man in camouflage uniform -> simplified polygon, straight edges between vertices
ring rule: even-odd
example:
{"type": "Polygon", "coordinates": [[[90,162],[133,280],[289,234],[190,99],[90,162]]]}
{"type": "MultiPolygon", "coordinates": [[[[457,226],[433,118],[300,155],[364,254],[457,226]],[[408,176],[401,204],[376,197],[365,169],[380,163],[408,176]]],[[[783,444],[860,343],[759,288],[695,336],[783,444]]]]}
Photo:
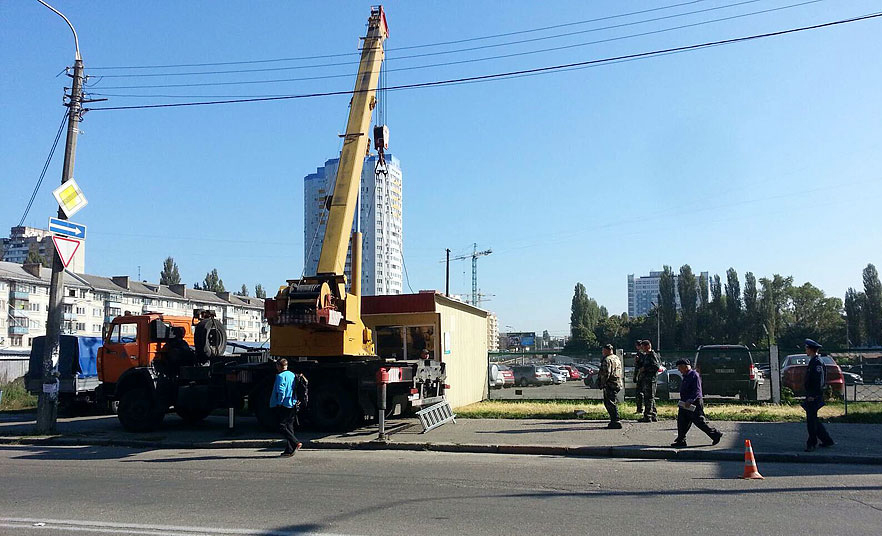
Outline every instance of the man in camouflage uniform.
{"type": "Polygon", "coordinates": [[[617,404],[617,396],[623,387],[623,371],[621,362],[616,354],[614,354],[614,347],[610,344],[606,344],[602,349],[603,357],[599,372],[599,378],[600,386],[603,391],[603,402],[610,416],[610,422],[607,428],[616,429],[621,429],[622,425],[620,421],[617,404]]]}
{"type": "Polygon", "coordinates": [[[642,340],[642,365],[640,369],[637,390],[643,393],[643,417],[637,422],[657,422],[657,413],[655,400],[656,394],[658,369],[661,363],[660,355],[652,350],[651,341],[647,340],[642,340]]]}
{"type": "Polygon", "coordinates": [[[643,356],[642,351],[642,346],[643,340],[638,339],[635,343],[635,352],[633,376],[633,380],[637,388],[635,396],[636,400],[636,414],[643,414],[643,394],[639,387],[639,379],[643,356]]]}

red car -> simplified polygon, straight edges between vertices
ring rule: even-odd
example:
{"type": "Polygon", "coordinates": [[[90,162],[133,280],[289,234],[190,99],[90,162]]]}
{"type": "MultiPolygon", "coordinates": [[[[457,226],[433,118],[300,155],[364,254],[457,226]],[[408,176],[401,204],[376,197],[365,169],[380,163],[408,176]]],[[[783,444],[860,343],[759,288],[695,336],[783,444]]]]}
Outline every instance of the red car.
{"type": "MultiPolygon", "coordinates": [[[[808,363],[810,358],[805,354],[794,354],[786,357],[781,370],[782,387],[790,388],[794,393],[799,395],[804,394],[804,384],[808,363]]],[[[826,382],[833,390],[841,395],[844,391],[844,378],[840,368],[830,356],[819,356],[826,369],[826,382]]]]}
{"type": "Polygon", "coordinates": [[[572,365],[560,365],[564,368],[569,371],[570,379],[577,380],[582,379],[582,375],[576,367],[572,365]]]}
{"type": "Polygon", "coordinates": [[[504,365],[498,365],[499,375],[503,378],[504,382],[503,387],[506,388],[514,386],[515,382],[514,374],[512,370],[508,367],[504,365]]]}

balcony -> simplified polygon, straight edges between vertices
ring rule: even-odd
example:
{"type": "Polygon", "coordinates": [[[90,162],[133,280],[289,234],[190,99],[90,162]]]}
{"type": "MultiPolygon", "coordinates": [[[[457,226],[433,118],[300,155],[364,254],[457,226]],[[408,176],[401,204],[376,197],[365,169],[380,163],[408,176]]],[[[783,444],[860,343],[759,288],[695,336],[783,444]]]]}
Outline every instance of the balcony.
{"type": "Polygon", "coordinates": [[[105,315],[104,318],[104,323],[111,323],[116,316],[117,315],[105,315]]]}
{"type": "Polygon", "coordinates": [[[62,304],[65,305],[74,305],[77,303],[76,298],[69,296],[64,296],[62,299],[62,304]]]}
{"type": "Polygon", "coordinates": [[[77,315],[74,313],[69,313],[65,312],[64,314],[63,312],[63,320],[66,321],[73,321],[77,320],[77,315]]]}
{"type": "Polygon", "coordinates": [[[15,300],[28,301],[30,293],[28,292],[13,290],[10,294],[10,299],[15,300]]]}
{"type": "Polygon", "coordinates": [[[108,308],[123,310],[123,305],[121,301],[117,301],[107,300],[109,301],[105,301],[105,307],[108,308]]]}
{"type": "Polygon", "coordinates": [[[10,326],[9,329],[9,334],[12,335],[26,335],[30,332],[29,331],[27,327],[15,326],[10,326]]]}
{"type": "Polygon", "coordinates": [[[21,309],[12,309],[11,311],[11,315],[16,318],[28,318],[28,311],[21,309]]]}

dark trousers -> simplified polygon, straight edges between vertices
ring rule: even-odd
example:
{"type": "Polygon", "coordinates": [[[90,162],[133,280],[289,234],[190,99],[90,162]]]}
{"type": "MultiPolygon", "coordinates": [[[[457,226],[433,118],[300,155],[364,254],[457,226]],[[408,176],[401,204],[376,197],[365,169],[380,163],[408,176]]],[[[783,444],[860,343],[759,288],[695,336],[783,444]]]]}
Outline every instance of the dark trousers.
{"type": "Polygon", "coordinates": [[[643,409],[643,397],[644,399],[643,393],[640,387],[640,380],[635,378],[636,394],[635,392],[636,406],[636,413],[642,413],[643,409]]]}
{"type": "Polygon", "coordinates": [[[279,424],[279,429],[286,441],[286,445],[285,452],[291,453],[295,451],[298,440],[294,433],[294,425],[296,418],[296,410],[293,408],[289,408],[282,406],[278,406],[274,408],[279,424]]]}
{"type": "Polygon", "coordinates": [[[807,446],[815,447],[820,439],[821,444],[831,444],[834,442],[826,430],[823,424],[818,417],[819,405],[806,403],[804,406],[806,413],[806,420],[808,435],[807,446]]]}
{"type": "Polygon", "coordinates": [[[604,387],[603,392],[603,402],[605,407],[609,414],[611,422],[617,422],[620,420],[617,403],[617,395],[619,391],[619,387],[604,387]]]}
{"type": "Polygon", "coordinates": [[[718,430],[712,427],[704,415],[703,404],[700,400],[695,403],[696,407],[694,411],[690,411],[683,408],[679,408],[677,419],[677,426],[678,432],[677,441],[685,440],[686,435],[693,424],[712,439],[720,434],[718,430]]]}
{"type": "MultiPolygon", "coordinates": [[[[643,413],[646,418],[657,417],[657,413],[655,400],[657,387],[655,375],[647,378],[641,378],[637,386],[638,388],[638,393],[642,393],[643,405],[643,413]]],[[[638,405],[640,399],[638,394],[638,405]]]]}

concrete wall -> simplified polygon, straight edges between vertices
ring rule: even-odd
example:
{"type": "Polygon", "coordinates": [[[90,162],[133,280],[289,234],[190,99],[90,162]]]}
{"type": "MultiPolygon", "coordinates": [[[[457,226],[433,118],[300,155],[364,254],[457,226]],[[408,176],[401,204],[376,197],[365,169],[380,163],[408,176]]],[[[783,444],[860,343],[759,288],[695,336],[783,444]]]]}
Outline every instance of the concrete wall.
{"type": "Polygon", "coordinates": [[[439,297],[436,306],[440,316],[441,360],[446,363],[447,383],[452,387],[446,393],[451,406],[455,408],[484,400],[487,396],[488,384],[487,315],[472,307],[439,297]]]}
{"type": "Polygon", "coordinates": [[[0,383],[11,381],[25,375],[28,369],[29,357],[25,355],[21,357],[5,356],[0,355],[0,383]]]}

